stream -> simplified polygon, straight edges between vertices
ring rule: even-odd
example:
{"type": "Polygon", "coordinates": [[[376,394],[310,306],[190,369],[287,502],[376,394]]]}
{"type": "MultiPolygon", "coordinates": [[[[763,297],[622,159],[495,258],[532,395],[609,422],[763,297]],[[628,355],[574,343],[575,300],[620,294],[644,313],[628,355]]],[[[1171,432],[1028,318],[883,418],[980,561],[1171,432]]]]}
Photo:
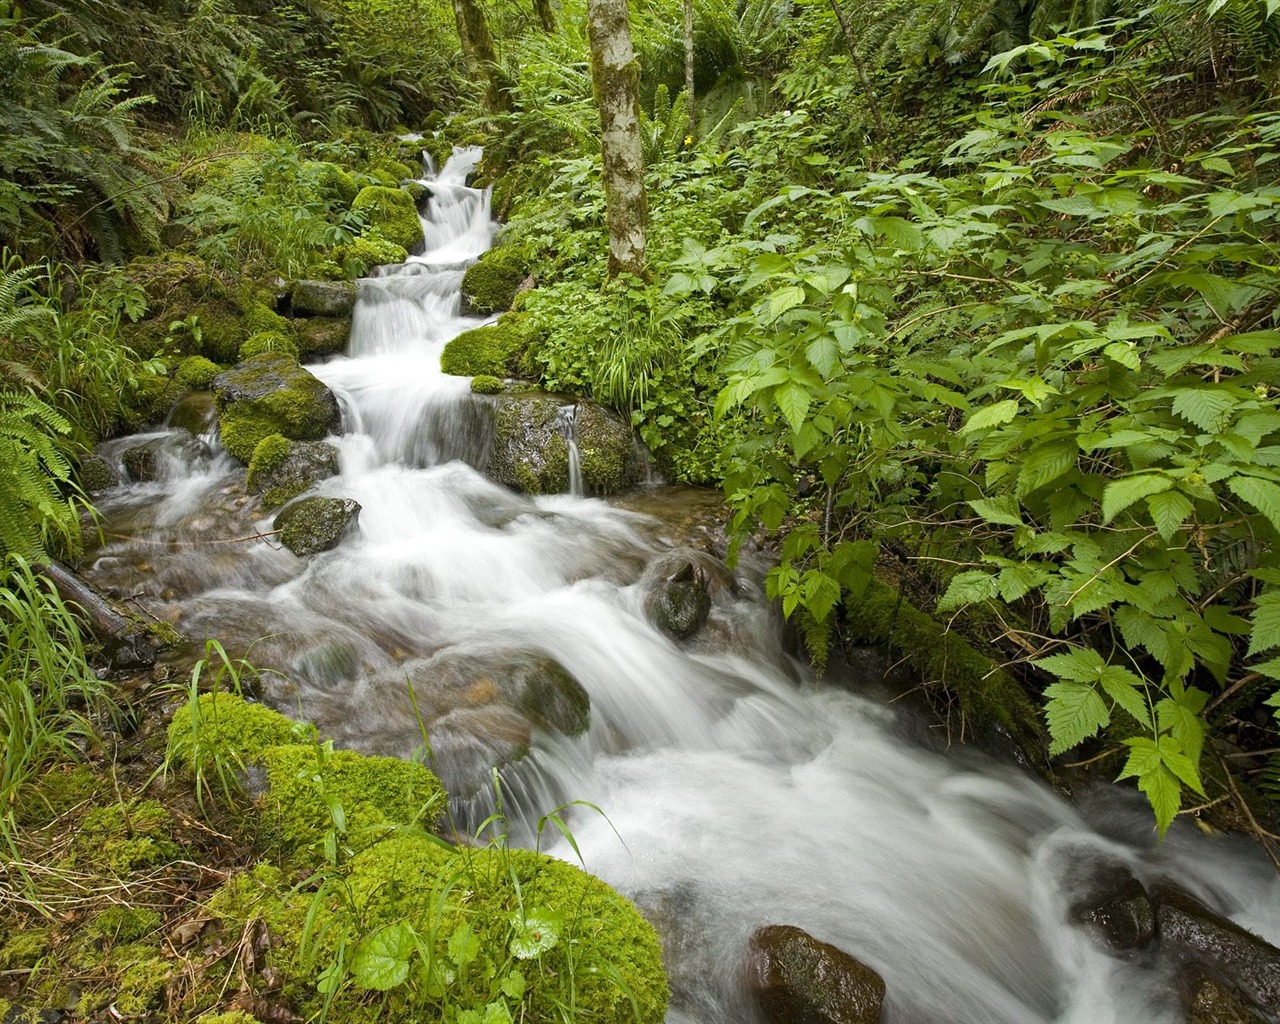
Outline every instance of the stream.
{"type": "MultiPolygon", "coordinates": [[[[268,536],[272,519],[245,490],[245,474],[207,425],[199,446],[174,445],[153,481],[117,485],[99,498],[104,537],[86,577],[108,593],[128,596],[199,641],[212,636],[264,668],[265,699],[285,712],[314,721],[339,746],[409,757],[423,744],[423,724],[461,828],[474,826],[495,807],[494,763],[513,841],[534,845],[539,817],[570,800],[591,803],[564,812],[587,869],[631,897],[662,932],[674,989],[670,1024],[741,1024],[755,1019],[740,982],[746,940],[762,924],[793,924],[872,965],[886,981],[889,1024],[1123,1024],[1182,1021],[1168,963],[1110,956],[1068,918],[1092,862],[1122,863],[1143,883],[1169,879],[1267,940],[1280,944],[1280,881],[1261,855],[1241,839],[1205,836],[1181,821],[1157,845],[1148,808],[1135,790],[1113,786],[1072,804],[1018,769],[973,752],[938,750],[910,716],[870,697],[879,678],[824,685],[786,652],[778,619],[763,600],[760,565],[724,571],[682,519],[697,522],[706,499],[687,489],[655,487],[611,501],[568,494],[530,499],[485,478],[493,402],[439,369],[445,342],[483,321],[460,314],[461,274],[494,238],[488,194],[465,185],[480,153],[460,149],[438,175],[428,175],[423,254],[362,280],[347,354],[308,368],[337,395],[343,414],[339,471],[311,493],[356,499],[362,507],[355,530],[334,550],[299,559],[268,536]],[[644,609],[661,566],[692,562],[711,582],[711,617],[694,639],[678,643],[653,626],[644,609]],[[543,672],[550,662],[563,668],[590,697],[590,727],[575,736],[558,715],[519,704],[507,681],[543,672]]],[[[106,445],[107,459],[171,431],[164,428],[106,445]]],[[[542,847],[568,860],[578,859],[566,840],[543,833],[542,847]]]]}

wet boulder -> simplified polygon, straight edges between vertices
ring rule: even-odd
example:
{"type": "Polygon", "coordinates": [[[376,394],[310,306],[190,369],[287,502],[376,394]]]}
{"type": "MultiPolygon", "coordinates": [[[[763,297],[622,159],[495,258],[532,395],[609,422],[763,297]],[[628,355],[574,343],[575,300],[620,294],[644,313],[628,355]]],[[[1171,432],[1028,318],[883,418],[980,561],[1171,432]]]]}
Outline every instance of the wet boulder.
{"type": "Polygon", "coordinates": [[[1157,929],[1163,950],[1185,968],[1193,968],[1234,989],[1251,1004],[1273,1020],[1280,1019],[1280,949],[1211,910],[1186,892],[1171,886],[1157,886],[1152,891],[1157,929]]]}
{"type": "Polygon", "coordinates": [[[280,532],[281,543],[299,557],[330,550],[335,547],[356,520],[361,507],[358,502],[351,499],[326,497],[303,498],[285,507],[274,520],[273,529],[280,532]]]}
{"type": "Polygon", "coordinates": [[[299,351],[302,358],[316,358],[343,353],[346,349],[351,329],[351,316],[323,317],[319,316],[296,319],[292,321],[299,351]]]}
{"type": "Polygon", "coordinates": [[[167,434],[126,449],[122,456],[122,461],[130,479],[136,482],[149,482],[164,478],[173,469],[180,466],[188,466],[207,454],[206,446],[185,429],[178,429],[167,434]]]}
{"type": "Polygon", "coordinates": [[[291,357],[280,353],[264,353],[252,357],[221,373],[214,380],[215,403],[223,445],[237,458],[248,464],[258,443],[269,435],[278,434],[293,440],[319,440],[340,428],[341,418],[336,398],[327,387],[291,357]]]}
{"type": "Polygon", "coordinates": [[[330,281],[302,280],[294,283],[290,293],[290,310],[298,316],[342,317],[350,316],[357,298],[357,285],[351,281],[330,281]]]}
{"type": "Polygon", "coordinates": [[[820,941],[797,927],[775,925],[758,929],[750,939],[746,969],[748,988],[760,1009],[766,1024],[879,1024],[886,989],[883,980],[876,972],[839,948],[820,941]]]}
{"type": "Polygon", "coordinates": [[[339,468],[338,450],[326,442],[294,441],[274,433],[258,443],[249,464],[247,486],[250,491],[262,495],[263,507],[267,509],[279,507],[311,488],[319,481],[338,474],[339,468]]]}
{"type": "Polygon", "coordinates": [[[108,460],[97,454],[90,454],[81,459],[77,467],[77,479],[84,491],[91,495],[107,490],[121,482],[115,469],[108,460]]]}
{"type": "Polygon", "coordinates": [[[212,391],[202,390],[186,394],[174,404],[167,419],[167,426],[184,430],[193,435],[209,434],[216,427],[217,418],[212,391]]]}
{"type": "Polygon", "coordinates": [[[711,599],[707,587],[707,576],[691,561],[684,561],[669,571],[665,578],[661,578],[645,600],[646,615],[653,626],[674,640],[686,640],[694,636],[705,623],[711,610],[711,599]]]}
{"type": "Polygon", "coordinates": [[[1123,864],[1109,862],[1099,862],[1090,866],[1092,876],[1087,881],[1087,894],[1071,906],[1071,918],[1094,935],[1106,948],[1120,953],[1146,948],[1155,936],[1155,908],[1145,888],[1123,864]]]}
{"type": "Polygon", "coordinates": [[[1254,1010],[1232,990],[1202,973],[1196,973],[1187,980],[1187,1024],[1267,1024],[1266,1019],[1254,1010]]]}
{"type": "Polygon", "coordinates": [[[615,493],[643,480],[643,462],[636,448],[630,427],[617,417],[591,402],[567,404],[545,393],[527,392],[493,396],[496,407],[493,435],[487,472],[497,482],[531,494],[563,493],[569,490],[570,439],[577,445],[584,492],[601,496],[615,493]]]}

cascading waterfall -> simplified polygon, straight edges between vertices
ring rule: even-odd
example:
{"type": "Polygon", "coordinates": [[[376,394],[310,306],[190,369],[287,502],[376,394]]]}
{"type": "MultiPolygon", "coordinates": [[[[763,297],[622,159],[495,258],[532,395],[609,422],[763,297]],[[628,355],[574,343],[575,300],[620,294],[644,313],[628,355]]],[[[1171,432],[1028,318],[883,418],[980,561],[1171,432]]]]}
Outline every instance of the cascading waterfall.
{"type": "Polygon", "coordinates": [[[569,493],[571,497],[580,498],[584,496],[584,487],[581,468],[577,429],[577,407],[574,403],[560,407],[555,424],[556,431],[565,439],[567,447],[569,493]]]}
{"type": "Polygon", "coordinates": [[[898,713],[845,689],[819,685],[785,653],[754,573],[730,577],[697,551],[687,556],[716,577],[710,618],[696,640],[680,644],[655,629],[644,612],[655,565],[669,556],[663,523],[619,505],[572,496],[530,499],[493,484],[482,475],[490,428],[485,402],[438,365],[443,344],[478,321],[460,314],[459,289],[464,266],[488,247],[493,231],[486,193],[464,185],[479,152],[463,151],[430,180],[423,253],[361,282],[348,355],[310,368],[339,395],[344,412],[340,473],[316,492],[355,498],[363,507],[357,533],[332,551],[301,560],[267,540],[214,544],[268,526],[269,519],[246,524],[242,471],[214,448],[145,484],[121,485],[101,500],[109,536],[90,574],[110,591],[130,594],[198,639],[208,634],[281,673],[267,679],[274,704],[314,721],[340,745],[410,756],[421,740],[405,680],[411,678],[442,775],[461,800],[482,801],[489,766],[528,746],[530,756],[502,770],[513,834],[530,838],[537,816],[568,800],[590,801],[608,814],[575,813],[570,821],[587,867],[637,900],[665,934],[676,990],[670,1021],[733,1024],[754,1019],[739,990],[746,938],[761,924],[793,924],[858,956],[882,974],[889,988],[885,1019],[896,1024],[941,1021],[1091,1024],[1178,1021],[1169,967],[1145,958],[1125,961],[1107,955],[1067,919],[1084,860],[1122,862],[1143,882],[1169,877],[1273,942],[1280,941],[1280,884],[1247,844],[1202,837],[1180,824],[1156,847],[1148,813],[1134,792],[1108,792],[1077,808],[1015,769],[969,753],[945,755],[921,743],[898,713]],[[494,678],[550,657],[590,694],[590,728],[574,737],[493,701],[494,678]]]}

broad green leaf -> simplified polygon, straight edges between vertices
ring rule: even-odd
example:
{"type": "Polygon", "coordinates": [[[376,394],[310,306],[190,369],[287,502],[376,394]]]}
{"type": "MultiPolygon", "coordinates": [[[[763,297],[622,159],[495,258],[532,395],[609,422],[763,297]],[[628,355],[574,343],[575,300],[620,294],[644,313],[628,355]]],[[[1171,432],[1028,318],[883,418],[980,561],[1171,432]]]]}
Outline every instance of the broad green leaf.
{"type": "Polygon", "coordinates": [[[1160,752],[1162,763],[1187,787],[1201,796],[1205,796],[1199,773],[1198,766],[1183,752],[1176,738],[1170,735],[1161,735],[1157,741],[1157,745],[1160,752]]]}
{"type": "Polygon", "coordinates": [[[961,429],[961,434],[1001,425],[1009,422],[1016,416],[1019,406],[1018,399],[1006,399],[975,411],[961,429]]]}
{"type": "Polygon", "coordinates": [[[1169,541],[1181,526],[1193,510],[1192,502],[1177,490],[1167,490],[1147,497],[1147,506],[1155,526],[1163,540],[1169,541]]]}
{"type": "Polygon", "coordinates": [[[1056,480],[1077,464],[1078,446],[1073,438],[1061,438],[1038,445],[1024,456],[1018,479],[1017,490],[1019,495],[1026,495],[1056,480]]]}
{"type": "Polygon", "coordinates": [[[1089,648],[1077,648],[1069,652],[1049,656],[1035,660],[1032,664],[1049,672],[1062,679],[1092,684],[1101,678],[1107,667],[1102,657],[1095,651],[1089,648]]]}
{"type": "Polygon", "coordinates": [[[971,508],[987,522],[1011,526],[1022,526],[1023,522],[1017,501],[1013,496],[1005,494],[993,499],[976,499],[968,502],[971,508]]]}
{"type": "Polygon", "coordinates": [[[525,976],[518,968],[513,968],[503,979],[500,986],[502,993],[514,1000],[520,1000],[526,991],[527,983],[525,976]]]}
{"type": "Polygon", "coordinates": [[[767,307],[767,316],[769,321],[774,320],[783,313],[803,303],[806,297],[805,288],[793,285],[780,288],[769,296],[767,307]]]}
{"type": "Polygon", "coordinates": [[[817,369],[824,379],[829,379],[839,366],[839,348],[837,342],[831,335],[824,333],[813,340],[806,348],[806,356],[811,364],[817,369]]]}
{"type": "Polygon", "coordinates": [[[1146,795],[1154,813],[1159,834],[1163,837],[1175,818],[1181,804],[1181,787],[1178,780],[1173,773],[1162,765],[1148,774],[1138,778],[1138,788],[1146,795]]]}
{"type": "Polygon", "coordinates": [[[1280,590],[1269,590],[1255,600],[1255,608],[1251,617],[1252,625],[1248,655],[1252,656],[1280,645],[1280,590]]]}
{"type": "Polygon", "coordinates": [[[1171,478],[1163,474],[1142,474],[1121,478],[1110,482],[1104,489],[1102,502],[1103,522],[1110,522],[1122,511],[1143,498],[1168,490],[1173,486],[1174,482],[1171,478]]]}
{"type": "Polygon", "coordinates": [[[407,922],[400,922],[384,927],[370,934],[359,943],[352,958],[351,969],[355,982],[363,988],[385,991],[403,984],[408,977],[410,957],[415,949],[414,932],[407,922]]]}
{"type": "Polygon", "coordinates": [[[1077,682],[1059,682],[1046,687],[1045,694],[1048,699],[1045,710],[1046,721],[1051,737],[1050,755],[1055,756],[1087,739],[1109,724],[1110,715],[1105,703],[1091,685],[1077,682]]]}
{"type": "Polygon", "coordinates": [[[840,598],[840,585],[836,579],[816,569],[805,571],[802,580],[802,590],[806,607],[816,621],[824,621],[840,598]]]}
{"type": "MultiPolygon", "coordinates": [[[[1193,763],[1198,763],[1202,749],[1205,729],[1203,719],[1185,700],[1180,701],[1167,697],[1156,703],[1157,727],[1163,732],[1169,732],[1178,742],[1180,747],[1193,763]]],[[[1203,691],[1193,690],[1186,691],[1203,695],[1203,691]]]]}
{"type": "Polygon", "coordinates": [[[1260,512],[1271,524],[1276,531],[1280,534],[1280,485],[1257,477],[1245,475],[1238,475],[1230,478],[1227,483],[1228,488],[1239,497],[1260,512]]]}
{"type": "Polygon", "coordinates": [[[937,612],[950,612],[976,602],[988,600],[997,596],[999,591],[997,578],[984,570],[959,572],[951,581],[947,590],[938,602],[937,612]]]}
{"type": "Polygon", "coordinates": [[[519,959],[531,959],[555,947],[558,942],[563,924],[562,915],[545,910],[533,910],[523,917],[518,914],[512,916],[511,921],[513,934],[509,944],[510,952],[519,959]]]}
{"type": "Polygon", "coordinates": [[[1119,364],[1131,370],[1138,371],[1141,367],[1141,358],[1136,347],[1132,343],[1124,342],[1113,342],[1105,347],[1104,355],[1119,364]]]}
{"type": "Polygon", "coordinates": [[[1274,657],[1266,661],[1250,666],[1250,670],[1274,680],[1280,680],[1280,657],[1274,657]]]}
{"type": "Polygon", "coordinates": [[[778,388],[775,394],[775,401],[791,427],[794,431],[798,431],[803,423],[810,405],[810,396],[808,390],[795,382],[790,382],[778,388]]]}
{"type": "Polygon", "coordinates": [[[1218,433],[1225,429],[1237,404],[1235,396],[1206,388],[1179,389],[1175,394],[1172,407],[1175,414],[1188,421],[1207,433],[1218,433]]]}
{"type": "Polygon", "coordinates": [[[448,952],[449,958],[458,968],[464,968],[476,958],[480,951],[480,942],[469,923],[463,922],[451,934],[448,941],[448,952]]]}

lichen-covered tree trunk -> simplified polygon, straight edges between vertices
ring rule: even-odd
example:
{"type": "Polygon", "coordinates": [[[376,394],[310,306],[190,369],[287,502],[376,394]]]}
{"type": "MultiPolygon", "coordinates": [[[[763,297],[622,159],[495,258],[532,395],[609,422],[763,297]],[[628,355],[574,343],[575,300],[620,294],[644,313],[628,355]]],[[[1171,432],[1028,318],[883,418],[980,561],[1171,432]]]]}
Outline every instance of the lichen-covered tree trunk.
{"type": "Polygon", "coordinates": [[[470,66],[484,74],[487,82],[487,105],[490,110],[506,109],[506,97],[497,60],[495,45],[483,11],[476,0],[451,0],[464,56],[470,66]]]}
{"type": "Polygon", "coordinates": [[[551,33],[556,30],[556,22],[553,10],[551,4],[551,0],[533,0],[534,9],[542,28],[545,32],[551,33]]]}
{"type": "Polygon", "coordinates": [[[684,0],[684,68],[688,126],[687,135],[690,140],[696,140],[695,70],[694,21],[693,0],[684,0]]]}
{"type": "Polygon", "coordinates": [[[609,238],[609,276],[625,273],[646,277],[645,246],[647,223],[647,201],[644,187],[638,99],[638,67],[634,57],[629,28],[627,0],[588,0],[588,20],[593,86],[601,119],[601,145],[609,238]]]}

